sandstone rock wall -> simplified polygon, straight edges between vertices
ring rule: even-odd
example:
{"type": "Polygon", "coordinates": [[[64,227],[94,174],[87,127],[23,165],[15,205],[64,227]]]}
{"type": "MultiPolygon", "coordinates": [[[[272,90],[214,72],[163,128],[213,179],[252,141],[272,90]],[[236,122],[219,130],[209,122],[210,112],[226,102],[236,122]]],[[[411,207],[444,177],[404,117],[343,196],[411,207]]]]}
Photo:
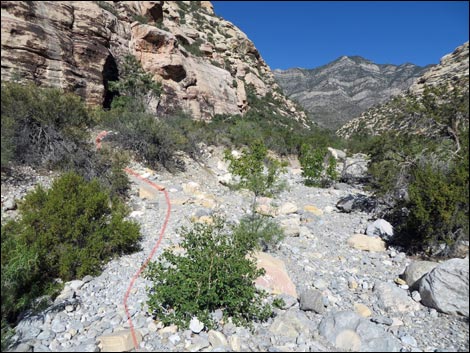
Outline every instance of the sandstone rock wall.
{"type": "Polygon", "coordinates": [[[159,101],[152,103],[160,114],[180,108],[188,112],[196,119],[209,119],[216,114],[243,114],[248,108],[246,88],[248,84],[253,85],[257,95],[262,96],[271,92],[279,102],[284,114],[298,120],[305,120],[305,114],[296,109],[296,105],[280,93],[272,73],[253,44],[244,33],[231,23],[215,15],[211,3],[207,1],[194,2],[186,1],[43,1],[3,1],[1,5],[2,49],[1,68],[2,80],[26,80],[33,81],[40,85],[60,87],[78,94],[92,104],[109,104],[110,94],[107,89],[108,82],[118,78],[118,62],[125,54],[130,53],[136,56],[145,70],[151,73],[156,81],[163,82],[164,93],[159,101]]]}

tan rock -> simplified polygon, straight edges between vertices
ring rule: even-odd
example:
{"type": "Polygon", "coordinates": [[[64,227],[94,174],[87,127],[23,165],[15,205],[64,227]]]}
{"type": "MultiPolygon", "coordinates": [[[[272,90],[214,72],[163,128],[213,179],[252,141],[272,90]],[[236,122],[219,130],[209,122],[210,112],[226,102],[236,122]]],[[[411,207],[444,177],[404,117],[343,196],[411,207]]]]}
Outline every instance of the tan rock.
{"type": "Polygon", "coordinates": [[[266,269],[266,274],[258,278],[255,282],[255,284],[268,291],[275,294],[279,294],[284,293],[297,298],[296,288],[289,276],[285,265],[283,261],[263,252],[256,252],[254,256],[257,262],[257,267],[266,269]]]}
{"type": "Polygon", "coordinates": [[[354,303],[354,309],[360,316],[364,317],[368,317],[372,315],[372,311],[365,305],[360,303],[356,303],[355,305],[354,303]]]}
{"type": "Polygon", "coordinates": [[[275,208],[269,205],[261,204],[262,205],[257,205],[255,209],[256,212],[262,215],[274,217],[277,215],[277,212],[275,208]]]}
{"type": "Polygon", "coordinates": [[[209,330],[208,335],[209,342],[211,343],[212,347],[226,347],[228,346],[228,342],[224,334],[221,332],[213,330],[209,330]]]}
{"type": "Polygon", "coordinates": [[[335,341],[335,345],[336,347],[345,351],[359,351],[361,346],[361,340],[358,334],[355,332],[351,330],[343,330],[343,331],[339,333],[336,337],[335,341]]]}
{"type": "Polygon", "coordinates": [[[178,327],[175,325],[171,325],[164,327],[158,331],[160,335],[167,334],[173,334],[177,332],[178,331],[178,327]]]}
{"type": "Polygon", "coordinates": [[[320,209],[312,205],[306,205],[304,208],[305,211],[312,213],[317,216],[319,216],[323,215],[323,211],[320,209]]]}
{"type": "Polygon", "coordinates": [[[240,352],[241,350],[241,341],[240,337],[236,335],[233,335],[229,337],[229,341],[230,347],[234,352],[240,352]]]}
{"type": "Polygon", "coordinates": [[[200,191],[200,185],[197,183],[192,181],[182,185],[183,192],[187,194],[193,195],[197,193],[196,192],[200,191]]]}
{"type": "MultiPolygon", "coordinates": [[[[102,346],[101,351],[104,352],[118,352],[129,351],[134,348],[134,343],[132,335],[130,330],[119,331],[98,337],[96,341],[100,341],[102,346]]],[[[138,330],[135,330],[135,334],[137,342],[138,346],[142,340],[142,336],[138,330]]]]}
{"type": "Polygon", "coordinates": [[[295,213],[298,211],[298,207],[294,204],[290,202],[287,202],[280,206],[279,211],[278,209],[278,214],[285,215],[293,213],[295,213]]]}
{"type": "Polygon", "coordinates": [[[158,197],[158,192],[157,190],[153,190],[149,187],[147,187],[143,186],[139,188],[139,196],[141,199],[156,200],[158,197]]]}
{"type": "Polygon", "coordinates": [[[362,234],[355,234],[350,237],[347,241],[350,246],[356,249],[375,252],[381,252],[386,250],[385,243],[383,240],[377,237],[370,237],[366,235],[362,234]]]}

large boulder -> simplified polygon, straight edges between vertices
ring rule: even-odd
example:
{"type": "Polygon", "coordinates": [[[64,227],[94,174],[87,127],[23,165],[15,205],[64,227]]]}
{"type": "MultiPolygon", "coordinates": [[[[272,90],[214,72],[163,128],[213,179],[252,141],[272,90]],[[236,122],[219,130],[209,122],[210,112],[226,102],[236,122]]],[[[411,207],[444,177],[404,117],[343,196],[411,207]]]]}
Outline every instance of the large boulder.
{"type": "Polygon", "coordinates": [[[266,274],[256,279],[255,285],[274,294],[281,294],[283,293],[291,296],[297,298],[297,292],[294,284],[289,276],[284,262],[283,261],[263,252],[256,252],[254,255],[258,268],[265,268],[266,274]]]}
{"type": "Polygon", "coordinates": [[[419,291],[422,298],[422,303],[427,306],[434,308],[439,311],[449,314],[469,316],[469,259],[460,259],[456,258],[444,262],[436,267],[430,272],[424,276],[420,282],[419,291]]]}
{"type": "Polygon", "coordinates": [[[410,288],[411,290],[415,289],[419,287],[419,282],[422,277],[434,269],[439,263],[435,262],[427,261],[415,261],[406,267],[404,272],[402,276],[406,283],[410,288]]]}
{"type": "Polygon", "coordinates": [[[372,198],[362,194],[357,194],[353,195],[351,194],[342,198],[337,202],[336,207],[343,212],[350,213],[355,211],[370,212],[374,210],[377,206],[377,201],[372,198]]]}

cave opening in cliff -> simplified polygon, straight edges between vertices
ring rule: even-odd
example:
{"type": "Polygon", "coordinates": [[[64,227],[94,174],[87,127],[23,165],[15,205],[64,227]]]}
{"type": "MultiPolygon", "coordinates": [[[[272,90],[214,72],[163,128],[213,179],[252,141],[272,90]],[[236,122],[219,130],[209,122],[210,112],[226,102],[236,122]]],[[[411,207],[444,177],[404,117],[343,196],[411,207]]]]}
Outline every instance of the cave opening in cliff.
{"type": "Polygon", "coordinates": [[[103,108],[107,109],[111,107],[111,103],[113,99],[119,93],[110,91],[109,86],[109,81],[117,81],[119,78],[119,73],[117,64],[115,58],[110,54],[107,58],[103,67],[102,75],[103,79],[104,91],[103,108]]]}

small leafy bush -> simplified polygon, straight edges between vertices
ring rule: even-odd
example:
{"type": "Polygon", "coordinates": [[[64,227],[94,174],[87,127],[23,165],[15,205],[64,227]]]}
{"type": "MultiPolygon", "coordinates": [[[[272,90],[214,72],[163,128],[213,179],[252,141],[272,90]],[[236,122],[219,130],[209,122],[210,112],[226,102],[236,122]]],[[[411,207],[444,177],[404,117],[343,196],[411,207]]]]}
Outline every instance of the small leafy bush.
{"type": "Polygon", "coordinates": [[[2,317],[11,322],[16,318],[17,314],[29,306],[33,298],[48,292],[55,278],[59,278],[66,281],[89,274],[97,274],[104,262],[117,255],[138,250],[139,227],[136,223],[124,220],[128,210],[118,198],[111,198],[96,179],[88,183],[75,173],[67,173],[55,181],[51,189],[45,190],[39,185],[33,192],[29,193],[19,205],[21,219],[9,221],[1,227],[1,255],[2,317]]]}
{"type": "Polygon", "coordinates": [[[312,148],[304,143],[302,146],[299,160],[302,168],[302,175],[305,179],[305,185],[312,186],[317,186],[324,187],[328,186],[338,178],[336,170],[336,161],[334,157],[330,155],[326,147],[312,148]]]}
{"type": "Polygon", "coordinates": [[[230,164],[228,169],[233,175],[237,176],[241,179],[236,187],[245,188],[253,192],[257,196],[271,196],[281,191],[285,186],[280,180],[280,175],[286,171],[286,164],[268,156],[266,146],[261,142],[257,141],[249,149],[244,149],[240,158],[236,158],[226,149],[224,157],[230,164]]]}
{"type": "Polygon", "coordinates": [[[257,277],[264,274],[264,269],[256,269],[256,262],[247,256],[254,250],[254,242],[245,242],[245,237],[240,237],[238,232],[231,232],[222,219],[217,219],[212,225],[195,223],[192,229],[183,228],[181,232],[183,240],[180,245],[184,250],[184,254],[176,254],[167,249],[163,254],[159,262],[150,262],[145,277],[154,282],[149,291],[149,308],[154,315],[166,325],[171,324],[176,324],[181,328],[187,328],[191,319],[194,315],[209,328],[214,328],[216,324],[211,316],[212,312],[218,309],[222,309],[224,318],[232,318],[234,324],[248,326],[254,320],[265,321],[272,313],[272,308],[267,304],[262,304],[266,294],[257,290],[253,283],[257,277]]]}
{"type": "Polygon", "coordinates": [[[283,230],[277,223],[268,216],[267,216],[252,212],[252,214],[241,219],[240,224],[233,228],[235,235],[238,239],[243,239],[243,243],[250,244],[248,247],[265,251],[275,248],[280,241],[285,237],[283,230]]]}

